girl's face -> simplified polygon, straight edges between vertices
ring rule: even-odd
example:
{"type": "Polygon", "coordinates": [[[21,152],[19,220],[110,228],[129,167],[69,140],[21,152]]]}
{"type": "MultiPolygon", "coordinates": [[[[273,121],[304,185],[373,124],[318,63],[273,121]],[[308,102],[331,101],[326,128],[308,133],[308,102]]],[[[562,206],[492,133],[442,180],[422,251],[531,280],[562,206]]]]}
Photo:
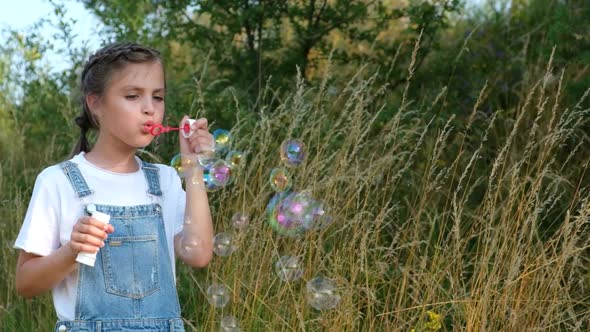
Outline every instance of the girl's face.
{"type": "Polygon", "coordinates": [[[157,123],[162,123],[165,109],[164,96],[165,98],[163,66],[158,62],[149,62],[145,63],[129,63],[122,69],[113,73],[106,86],[103,97],[89,101],[89,105],[94,105],[91,109],[98,121],[100,129],[99,138],[104,139],[111,144],[135,149],[147,146],[153,140],[153,136],[143,130],[145,124],[148,120],[157,123]]]}

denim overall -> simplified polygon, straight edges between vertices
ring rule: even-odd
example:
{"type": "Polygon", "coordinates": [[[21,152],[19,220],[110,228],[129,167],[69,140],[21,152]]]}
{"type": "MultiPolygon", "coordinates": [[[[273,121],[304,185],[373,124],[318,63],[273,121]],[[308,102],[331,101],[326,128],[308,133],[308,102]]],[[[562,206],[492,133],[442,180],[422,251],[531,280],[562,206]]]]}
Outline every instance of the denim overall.
{"type": "MultiPolygon", "coordinates": [[[[77,295],[74,321],[58,321],[55,326],[55,332],[75,331],[94,332],[119,331],[184,332],[172,266],[170,261],[161,207],[158,203],[133,206],[116,206],[93,204],[85,204],[85,197],[94,193],[89,187],[76,164],[68,160],[60,164],[86,210],[86,216],[95,211],[100,211],[111,216],[110,222],[115,230],[105,241],[105,246],[98,251],[94,268],[79,263],[77,295]]],[[[161,196],[158,167],[142,161],[142,168],[149,187],[148,194],[155,198],[161,196]]]]}

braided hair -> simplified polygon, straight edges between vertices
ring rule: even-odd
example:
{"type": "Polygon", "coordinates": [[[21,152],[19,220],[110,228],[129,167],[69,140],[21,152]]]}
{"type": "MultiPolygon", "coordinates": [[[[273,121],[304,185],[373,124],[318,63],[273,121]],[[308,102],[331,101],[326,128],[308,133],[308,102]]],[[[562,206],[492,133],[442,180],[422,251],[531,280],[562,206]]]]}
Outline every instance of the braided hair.
{"type": "Polygon", "coordinates": [[[86,101],[87,95],[102,95],[113,73],[124,68],[127,64],[132,63],[159,62],[163,64],[160,54],[157,50],[147,47],[132,43],[118,42],[106,46],[98,50],[95,54],[91,55],[85,65],[81,75],[81,102],[82,108],[80,113],[75,119],[76,125],[80,127],[80,136],[78,141],[72,151],[71,157],[83,151],[87,153],[90,149],[90,145],[86,136],[90,129],[99,129],[99,124],[92,114],[86,101]]]}

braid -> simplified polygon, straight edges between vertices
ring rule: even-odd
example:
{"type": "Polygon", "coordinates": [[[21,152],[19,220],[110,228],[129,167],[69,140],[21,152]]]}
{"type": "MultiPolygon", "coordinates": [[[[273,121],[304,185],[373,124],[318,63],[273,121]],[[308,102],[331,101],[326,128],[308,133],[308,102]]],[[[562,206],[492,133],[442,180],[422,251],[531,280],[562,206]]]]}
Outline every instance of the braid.
{"type": "Polygon", "coordinates": [[[95,54],[91,55],[85,65],[81,74],[81,90],[82,94],[81,99],[82,109],[80,114],[75,118],[75,122],[80,128],[80,137],[76,145],[72,151],[71,156],[75,155],[82,151],[87,152],[90,150],[90,145],[87,139],[86,135],[90,129],[99,129],[99,124],[94,117],[89,108],[85,98],[89,95],[102,95],[113,72],[121,69],[129,63],[141,63],[158,61],[163,64],[160,54],[157,50],[133,43],[121,42],[108,45],[97,51],[95,54]]]}

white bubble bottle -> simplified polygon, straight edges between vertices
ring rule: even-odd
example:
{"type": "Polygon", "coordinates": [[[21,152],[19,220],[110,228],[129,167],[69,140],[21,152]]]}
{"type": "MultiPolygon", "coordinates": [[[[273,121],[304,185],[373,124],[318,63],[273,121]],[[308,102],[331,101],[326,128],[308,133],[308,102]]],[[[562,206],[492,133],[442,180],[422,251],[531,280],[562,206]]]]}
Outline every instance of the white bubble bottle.
{"type": "MultiPolygon", "coordinates": [[[[97,253],[81,252],[77,255],[76,261],[78,262],[93,267],[95,263],[97,253]]],[[[110,216],[107,214],[96,211],[92,212],[92,217],[104,223],[104,224],[108,224],[110,221],[110,216]]]]}

